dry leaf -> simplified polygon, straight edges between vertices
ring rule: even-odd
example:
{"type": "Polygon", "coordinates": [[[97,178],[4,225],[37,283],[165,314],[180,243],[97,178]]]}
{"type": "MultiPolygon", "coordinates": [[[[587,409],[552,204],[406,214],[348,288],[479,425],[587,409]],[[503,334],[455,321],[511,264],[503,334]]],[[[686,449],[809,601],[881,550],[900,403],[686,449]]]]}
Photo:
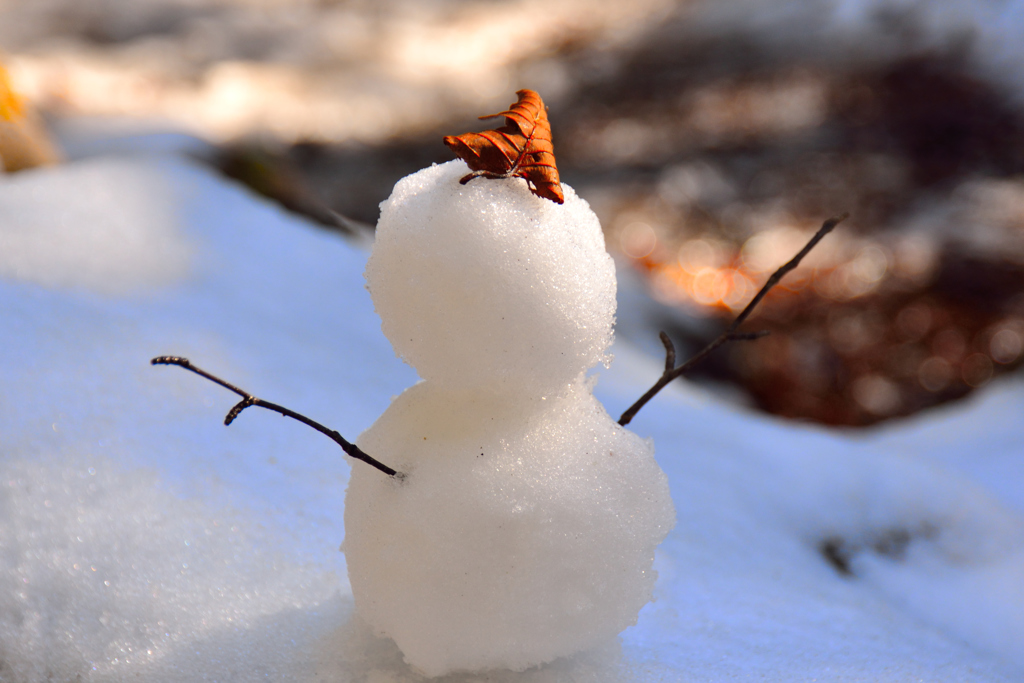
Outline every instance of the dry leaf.
{"type": "Polygon", "coordinates": [[[474,171],[460,180],[463,185],[476,177],[499,179],[518,177],[525,178],[534,194],[560,204],[564,202],[552,144],[550,126],[542,99],[535,91],[523,89],[517,92],[518,101],[507,110],[497,114],[480,117],[481,120],[505,116],[505,126],[480,133],[468,133],[458,136],[445,136],[444,143],[474,171]]]}

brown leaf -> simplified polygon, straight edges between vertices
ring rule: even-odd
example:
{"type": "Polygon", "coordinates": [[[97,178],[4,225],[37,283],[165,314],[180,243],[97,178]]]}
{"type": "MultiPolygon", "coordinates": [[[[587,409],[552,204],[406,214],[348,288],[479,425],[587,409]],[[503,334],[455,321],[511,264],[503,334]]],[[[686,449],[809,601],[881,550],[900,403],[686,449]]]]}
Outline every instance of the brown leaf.
{"type": "Polygon", "coordinates": [[[460,180],[463,185],[478,176],[494,179],[520,177],[526,180],[534,194],[560,204],[564,202],[552,144],[550,125],[542,99],[535,91],[523,89],[517,92],[518,100],[509,110],[479,118],[487,119],[505,116],[505,126],[480,133],[468,133],[457,136],[446,136],[443,142],[459,157],[474,171],[460,180]]]}

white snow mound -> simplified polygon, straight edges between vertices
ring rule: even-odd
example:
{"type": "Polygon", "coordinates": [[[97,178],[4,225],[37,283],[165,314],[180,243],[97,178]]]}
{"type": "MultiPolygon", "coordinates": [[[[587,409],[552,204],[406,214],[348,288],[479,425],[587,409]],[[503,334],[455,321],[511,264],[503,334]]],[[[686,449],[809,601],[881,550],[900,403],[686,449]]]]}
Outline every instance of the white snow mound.
{"type": "Polygon", "coordinates": [[[0,237],[0,276],[50,287],[83,288],[107,294],[123,294],[140,289],[151,289],[180,281],[188,272],[192,248],[176,220],[162,174],[123,159],[105,159],[87,164],[30,170],[5,179],[0,186],[0,216],[4,216],[0,237]]]}
{"type": "Polygon", "coordinates": [[[346,553],[357,612],[376,632],[393,638],[412,667],[432,677],[450,672],[495,669],[521,670],[590,648],[636,623],[638,611],[652,599],[654,550],[675,524],[667,479],[654,460],[652,445],[614,423],[594,397],[583,373],[606,356],[614,322],[616,279],[596,215],[567,185],[563,206],[532,195],[523,180],[459,182],[469,169],[460,160],[422,170],[400,181],[383,207],[377,238],[366,272],[369,289],[391,344],[426,380],[403,393],[358,442],[408,477],[399,482],[368,468],[354,469],[346,499],[346,553]]]}
{"type": "Polygon", "coordinates": [[[557,400],[528,400],[445,390],[427,381],[406,390],[359,440],[361,448],[387,456],[389,463],[409,476],[401,483],[365,466],[353,468],[346,500],[344,549],[357,611],[379,634],[393,637],[410,664],[431,677],[455,670],[523,669],[592,647],[636,623],[638,610],[651,600],[656,574],[651,568],[656,547],[675,525],[667,479],[655,461],[652,444],[614,423],[583,381],[557,400]]]}
{"type": "Polygon", "coordinates": [[[529,193],[524,180],[475,180],[463,186],[458,181],[470,171],[463,161],[453,161],[421,170],[399,181],[389,199],[383,203],[374,248],[366,269],[367,282],[384,332],[399,355],[418,370],[420,377],[456,388],[503,382],[505,390],[540,396],[561,392],[584,370],[606,360],[605,353],[611,342],[616,301],[614,264],[606,251],[598,218],[567,184],[563,206],[529,193]]]}
{"type": "MultiPolygon", "coordinates": [[[[263,673],[281,678],[296,666],[259,651],[266,643],[265,629],[278,638],[302,639],[308,624],[291,624],[279,615],[298,605],[315,608],[338,595],[338,578],[320,567],[263,548],[259,561],[253,561],[251,548],[272,540],[238,511],[212,508],[198,501],[185,501],[159,489],[152,471],[127,472],[107,459],[84,455],[58,463],[4,462],[0,493],[0,582],[0,681],[27,683],[39,681],[199,680],[253,667],[255,656],[263,673]],[[230,642],[233,632],[245,632],[242,642],[230,642]]],[[[240,675],[230,680],[257,680],[257,676],[240,675]]]]}

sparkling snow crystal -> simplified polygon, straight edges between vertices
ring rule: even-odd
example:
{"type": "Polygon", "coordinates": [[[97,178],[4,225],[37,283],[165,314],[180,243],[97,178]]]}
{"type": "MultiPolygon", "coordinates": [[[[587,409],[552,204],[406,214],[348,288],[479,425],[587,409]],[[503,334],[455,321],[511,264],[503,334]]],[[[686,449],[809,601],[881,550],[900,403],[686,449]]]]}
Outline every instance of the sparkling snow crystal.
{"type": "Polygon", "coordinates": [[[392,480],[369,468],[354,468],[346,500],[346,554],[357,611],[379,634],[393,637],[411,666],[432,677],[452,671],[503,668],[520,670],[592,647],[635,623],[639,609],[652,598],[654,549],[675,524],[666,478],[654,460],[652,445],[616,424],[592,395],[584,371],[605,359],[614,318],[615,276],[596,217],[568,186],[564,206],[531,195],[522,180],[457,182],[467,172],[463,162],[452,162],[405,177],[383,207],[376,243],[366,271],[370,292],[392,345],[426,380],[405,391],[360,439],[360,445],[408,475],[405,481],[392,480]]]}

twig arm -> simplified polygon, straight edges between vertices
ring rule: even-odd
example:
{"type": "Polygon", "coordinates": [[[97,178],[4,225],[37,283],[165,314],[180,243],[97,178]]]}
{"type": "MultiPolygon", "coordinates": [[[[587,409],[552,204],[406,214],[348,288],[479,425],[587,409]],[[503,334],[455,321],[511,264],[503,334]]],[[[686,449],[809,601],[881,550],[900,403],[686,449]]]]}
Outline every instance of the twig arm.
{"type": "Polygon", "coordinates": [[[775,271],[765,284],[737,317],[727,330],[726,334],[731,334],[742,324],[771,289],[780,282],[782,278],[797,267],[816,245],[840,223],[848,217],[848,212],[843,214],[827,219],[819,229],[802,249],[789,261],[775,271]]]}
{"type": "Polygon", "coordinates": [[[644,405],[672,381],[685,373],[719,347],[730,341],[746,341],[755,340],[768,335],[767,331],[740,333],[736,331],[773,287],[779,283],[784,276],[796,268],[799,264],[816,245],[841,222],[849,216],[845,213],[825,221],[821,227],[797,255],[774,272],[754,297],[725,331],[696,354],[680,366],[675,367],[675,349],[667,334],[663,330],[659,335],[666,350],[665,369],[661,377],[651,388],[623,413],[618,422],[622,426],[627,425],[644,405]]]}
{"type": "Polygon", "coordinates": [[[389,476],[403,479],[405,475],[381,463],[344,438],[341,434],[301,414],[279,405],[258,398],[192,364],[187,358],[172,356],[161,356],[152,359],[151,365],[175,365],[190,371],[235,393],[243,398],[228,413],[224,420],[225,426],[230,425],[247,407],[256,406],[270,410],[300,422],[327,436],[337,443],[349,456],[372,466],[389,476]]]}
{"type": "Polygon", "coordinates": [[[670,372],[675,366],[676,354],[673,342],[666,332],[660,331],[659,337],[666,351],[665,368],[665,372],[670,372]]]}

